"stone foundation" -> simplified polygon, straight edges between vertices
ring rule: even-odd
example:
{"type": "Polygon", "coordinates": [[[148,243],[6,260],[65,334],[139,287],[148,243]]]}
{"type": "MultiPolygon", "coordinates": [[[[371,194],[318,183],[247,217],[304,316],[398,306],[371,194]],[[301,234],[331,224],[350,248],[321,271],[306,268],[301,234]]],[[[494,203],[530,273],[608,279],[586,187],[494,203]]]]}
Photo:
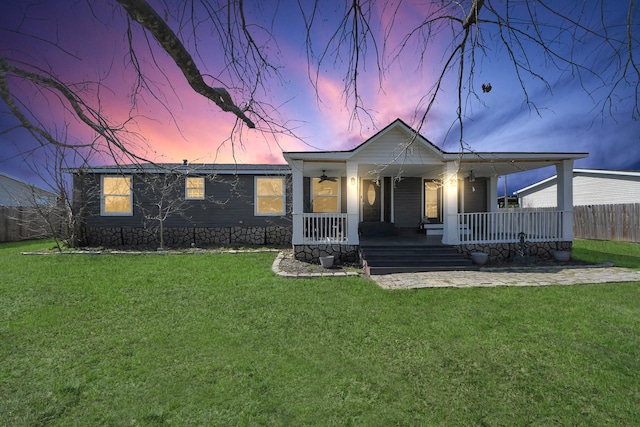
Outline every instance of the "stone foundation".
{"type": "Polygon", "coordinates": [[[359,245],[317,244],[313,245],[294,245],[293,247],[295,259],[308,263],[319,264],[319,257],[324,256],[334,256],[335,263],[358,263],[360,259],[359,252],[359,245]]]}
{"type": "MultiPolygon", "coordinates": [[[[189,247],[193,244],[197,246],[226,245],[235,245],[239,244],[258,245],[287,246],[291,243],[292,231],[291,227],[281,226],[269,226],[267,227],[241,227],[197,228],[165,228],[164,233],[164,246],[169,247],[189,247]]],[[[156,230],[128,227],[84,227],[81,244],[90,247],[118,247],[123,246],[132,247],[143,246],[150,247],[160,245],[160,240],[156,230]]]]}
{"type": "MultiPolygon", "coordinates": [[[[488,243],[484,244],[468,244],[458,245],[458,251],[467,255],[473,252],[480,252],[489,253],[489,262],[501,262],[511,260],[519,253],[520,247],[520,243],[488,243]]],[[[530,256],[538,260],[548,260],[553,259],[553,252],[560,250],[572,250],[572,242],[526,242],[527,251],[526,255],[530,256]]]]}

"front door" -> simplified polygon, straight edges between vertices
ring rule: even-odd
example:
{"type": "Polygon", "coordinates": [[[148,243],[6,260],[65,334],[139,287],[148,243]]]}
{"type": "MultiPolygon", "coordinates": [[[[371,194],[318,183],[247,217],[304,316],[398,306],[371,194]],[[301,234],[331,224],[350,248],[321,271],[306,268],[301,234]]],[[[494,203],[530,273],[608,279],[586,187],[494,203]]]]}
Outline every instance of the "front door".
{"type": "Polygon", "coordinates": [[[363,182],[363,222],[377,222],[381,221],[381,208],[380,185],[373,180],[364,179],[363,182]]]}

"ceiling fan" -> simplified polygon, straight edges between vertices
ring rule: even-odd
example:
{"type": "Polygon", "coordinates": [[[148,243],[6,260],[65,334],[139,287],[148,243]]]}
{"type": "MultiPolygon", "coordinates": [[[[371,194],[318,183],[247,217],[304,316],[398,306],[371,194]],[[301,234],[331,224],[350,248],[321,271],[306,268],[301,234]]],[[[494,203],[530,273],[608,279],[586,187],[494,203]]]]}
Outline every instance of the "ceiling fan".
{"type": "Polygon", "coordinates": [[[328,177],[325,172],[327,171],[323,170],[322,172],[323,172],[322,174],[319,178],[319,183],[326,181],[336,182],[336,178],[334,177],[328,177]]]}

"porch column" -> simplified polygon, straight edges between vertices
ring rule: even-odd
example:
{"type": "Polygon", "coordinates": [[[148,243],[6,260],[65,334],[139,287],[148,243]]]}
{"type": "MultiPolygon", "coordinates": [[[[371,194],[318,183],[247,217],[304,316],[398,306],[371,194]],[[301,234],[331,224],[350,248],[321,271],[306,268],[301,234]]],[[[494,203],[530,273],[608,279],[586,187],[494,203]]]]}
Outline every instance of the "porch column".
{"type": "Polygon", "coordinates": [[[358,188],[359,184],[358,173],[358,164],[354,162],[347,162],[346,167],[347,191],[347,226],[348,232],[347,236],[349,245],[358,245],[359,243],[358,229],[359,217],[359,205],[358,188]]]}
{"type": "Polygon", "coordinates": [[[498,176],[492,175],[487,181],[487,212],[496,212],[499,210],[498,203],[498,176]]]}
{"type": "Polygon", "coordinates": [[[303,222],[304,202],[304,191],[303,174],[304,162],[300,160],[289,162],[292,170],[292,241],[293,245],[304,243],[303,222]]]}
{"type": "Polygon", "coordinates": [[[447,244],[452,245],[459,244],[458,225],[458,177],[457,179],[458,166],[458,162],[449,162],[445,164],[443,180],[443,211],[444,217],[443,244],[447,244]]]}
{"type": "Polygon", "coordinates": [[[573,241],[574,237],[573,230],[573,172],[573,160],[564,160],[560,163],[556,164],[557,178],[557,209],[562,212],[562,241],[573,241]]]}

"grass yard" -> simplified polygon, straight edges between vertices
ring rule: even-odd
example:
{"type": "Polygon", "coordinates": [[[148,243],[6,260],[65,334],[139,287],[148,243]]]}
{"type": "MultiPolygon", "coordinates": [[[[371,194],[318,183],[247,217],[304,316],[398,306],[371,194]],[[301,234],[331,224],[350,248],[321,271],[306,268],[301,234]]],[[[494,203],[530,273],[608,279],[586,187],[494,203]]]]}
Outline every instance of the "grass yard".
{"type": "MultiPolygon", "coordinates": [[[[0,244],[0,426],[47,425],[266,425],[270,426],[335,425],[391,426],[403,425],[634,425],[640,417],[640,283],[523,288],[429,289],[386,292],[362,277],[294,280],[277,277],[269,269],[276,254],[124,255],[105,256],[89,255],[23,256],[20,251],[41,249],[47,242],[0,244]]],[[[597,243],[577,241],[574,252],[577,257],[608,257],[608,250],[633,267],[640,268],[638,245],[617,250],[617,243],[598,248],[597,243]]]]}

